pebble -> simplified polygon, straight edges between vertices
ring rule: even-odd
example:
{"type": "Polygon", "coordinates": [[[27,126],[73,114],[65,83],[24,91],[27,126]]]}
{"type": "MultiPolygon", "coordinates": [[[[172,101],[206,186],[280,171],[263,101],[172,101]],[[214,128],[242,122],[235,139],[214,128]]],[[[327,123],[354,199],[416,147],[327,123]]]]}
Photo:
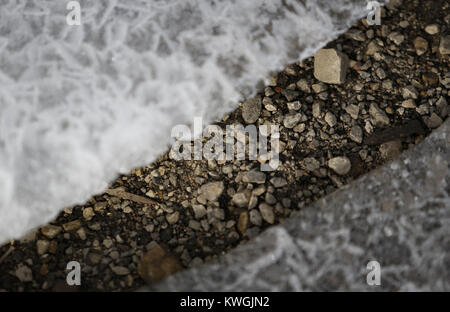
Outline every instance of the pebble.
{"type": "Polygon", "coordinates": [[[369,112],[374,121],[375,125],[382,126],[389,125],[390,121],[389,118],[384,111],[380,109],[376,103],[372,103],[370,106],[369,112]]]}
{"type": "Polygon", "coordinates": [[[317,159],[310,157],[306,157],[308,158],[303,159],[302,164],[305,169],[309,171],[314,171],[320,168],[320,162],[316,160],[317,159]]]}
{"type": "Polygon", "coordinates": [[[79,229],[81,227],[81,223],[80,220],[76,220],[69,222],[62,225],[64,231],[69,232],[75,231],[79,229]]]}
{"type": "Polygon", "coordinates": [[[345,108],[345,110],[354,120],[358,119],[359,113],[359,107],[357,105],[351,104],[345,108]]]}
{"type": "Polygon", "coordinates": [[[322,82],[332,84],[341,84],[345,82],[346,74],[347,69],[349,65],[349,61],[347,56],[343,53],[334,49],[320,49],[314,56],[314,74],[315,78],[322,82]]]}
{"type": "Polygon", "coordinates": [[[275,220],[275,216],[273,210],[273,208],[269,205],[265,203],[261,203],[259,206],[259,210],[261,214],[263,220],[270,224],[273,224],[275,220]]]}
{"type": "Polygon", "coordinates": [[[42,240],[38,240],[36,243],[37,251],[38,255],[42,255],[46,253],[48,251],[50,243],[48,242],[50,241],[42,240]]]}
{"type": "Polygon", "coordinates": [[[358,143],[362,143],[363,137],[363,133],[362,128],[356,125],[352,127],[349,135],[350,139],[358,143]]]}
{"type": "Polygon", "coordinates": [[[416,50],[417,55],[421,56],[421,55],[425,54],[428,49],[428,43],[425,39],[421,37],[417,37],[414,41],[413,43],[416,50]]]}
{"type": "Polygon", "coordinates": [[[202,205],[193,205],[192,207],[194,214],[194,216],[196,219],[200,219],[204,217],[207,213],[206,208],[202,205]]]}
{"type": "Polygon", "coordinates": [[[411,85],[403,88],[402,89],[402,95],[404,99],[417,99],[418,97],[418,93],[414,86],[411,85]]]}
{"type": "Polygon", "coordinates": [[[103,244],[107,249],[108,247],[108,249],[112,247],[113,243],[114,242],[110,239],[108,238],[103,240],[103,244]]]}
{"type": "Polygon", "coordinates": [[[241,208],[247,207],[249,203],[249,197],[247,193],[245,192],[239,192],[235,194],[234,194],[232,198],[232,202],[237,206],[241,208]]]}
{"type": "Polygon", "coordinates": [[[215,201],[219,198],[222,193],[224,189],[224,185],[222,181],[218,181],[220,182],[212,182],[202,185],[200,189],[200,194],[204,196],[207,200],[211,201],[215,201]]]}
{"type": "Polygon", "coordinates": [[[439,33],[439,25],[435,24],[430,24],[425,27],[425,32],[426,32],[431,35],[435,35],[435,34],[439,33]]]}
{"type": "Polygon", "coordinates": [[[242,117],[247,124],[251,124],[257,121],[260,115],[261,111],[261,98],[257,96],[255,97],[250,99],[244,102],[242,106],[242,117]]]}
{"type": "Polygon", "coordinates": [[[284,127],[288,128],[288,129],[292,128],[296,125],[297,125],[299,121],[300,121],[302,116],[300,113],[295,113],[297,114],[290,114],[285,116],[283,122],[284,127]]]}
{"type": "Polygon", "coordinates": [[[243,235],[245,235],[248,226],[249,220],[249,216],[247,211],[246,211],[239,213],[239,217],[237,227],[238,231],[243,235]]]}
{"type": "Polygon", "coordinates": [[[343,157],[335,157],[329,160],[328,163],[328,167],[340,175],[346,175],[351,169],[351,164],[350,160],[346,157],[345,156],[343,157]]]}
{"type": "Polygon", "coordinates": [[[262,222],[262,218],[258,210],[254,209],[252,209],[251,211],[250,209],[249,215],[250,223],[257,226],[261,226],[262,222]]]}
{"type": "Polygon", "coordinates": [[[121,266],[111,266],[111,270],[117,275],[121,276],[128,275],[130,274],[130,270],[128,268],[121,266]]]}
{"type": "Polygon", "coordinates": [[[439,127],[443,122],[443,121],[437,114],[433,112],[430,117],[428,117],[424,118],[424,121],[429,128],[431,129],[435,129],[439,127]]]}
{"type": "Polygon", "coordinates": [[[440,41],[439,49],[439,53],[442,55],[449,55],[450,53],[450,35],[448,35],[443,37],[442,37],[440,41]]]}
{"type": "Polygon", "coordinates": [[[287,185],[287,183],[286,179],[279,177],[275,177],[270,180],[270,181],[275,188],[280,188],[287,185]]]}
{"type": "Polygon", "coordinates": [[[88,207],[84,209],[83,210],[83,215],[84,219],[88,221],[92,219],[95,215],[93,208],[89,207],[88,207]]]}
{"type": "Polygon", "coordinates": [[[53,225],[47,225],[41,228],[41,233],[45,236],[50,239],[52,239],[55,237],[62,231],[61,227],[53,225]]]}
{"type": "Polygon", "coordinates": [[[403,101],[401,104],[402,107],[407,108],[415,108],[417,107],[414,100],[413,99],[410,99],[403,101]]]}
{"type": "Polygon", "coordinates": [[[180,213],[177,211],[174,212],[166,216],[166,219],[169,224],[174,224],[178,222],[179,221],[180,213]]]}
{"type": "Polygon", "coordinates": [[[252,183],[261,184],[265,183],[266,179],[266,177],[265,173],[258,171],[253,170],[248,172],[247,171],[246,178],[244,181],[245,182],[252,183]]]}
{"type": "Polygon", "coordinates": [[[33,276],[32,271],[28,266],[21,264],[20,263],[18,267],[15,271],[15,276],[22,282],[30,282],[33,280],[33,276]]]}
{"type": "Polygon", "coordinates": [[[401,45],[405,39],[405,36],[397,32],[393,32],[389,34],[388,39],[389,39],[394,42],[397,46],[401,45]]]}
{"type": "Polygon", "coordinates": [[[325,116],[325,120],[330,127],[334,127],[337,123],[337,119],[336,119],[335,115],[330,112],[327,112],[325,116]]]}
{"type": "Polygon", "coordinates": [[[291,110],[298,111],[301,107],[302,106],[300,102],[301,101],[294,101],[296,102],[291,102],[287,103],[288,109],[291,110]]]}

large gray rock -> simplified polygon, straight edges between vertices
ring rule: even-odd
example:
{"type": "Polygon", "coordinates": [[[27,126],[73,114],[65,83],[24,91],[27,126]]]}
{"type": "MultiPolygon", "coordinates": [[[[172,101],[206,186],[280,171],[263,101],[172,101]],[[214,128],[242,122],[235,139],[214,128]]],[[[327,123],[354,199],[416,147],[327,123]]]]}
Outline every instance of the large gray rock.
{"type": "Polygon", "coordinates": [[[199,267],[175,275],[147,290],[194,291],[289,291],[312,290],[376,290],[380,291],[395,290],[450,290],[450,119],[421,143],[403,154],[394,161],[300,211],[293,214],[287,221],[264,232],[254,240],[237,248],[225,256],[199,267]],[[381,266],[381,286],[370,286],[366,283],[367,265],[370,260],[377,260],[381,266]]]}

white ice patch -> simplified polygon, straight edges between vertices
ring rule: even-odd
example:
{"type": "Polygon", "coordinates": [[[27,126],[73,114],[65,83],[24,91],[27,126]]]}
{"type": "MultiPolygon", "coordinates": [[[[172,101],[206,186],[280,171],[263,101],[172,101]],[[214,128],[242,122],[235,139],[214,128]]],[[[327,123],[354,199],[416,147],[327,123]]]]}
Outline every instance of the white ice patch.
{"type": "Polygon", "coordinates": [[[135,167],[148,164],[167,149],[173,125],[192,123],[194,116],[201,116],[208,121],[233,109],[240,98],[254,94],[259,83],[267,79],[271,71],[280,70],[286,64],[309,56],[365,14],[366,0],[253,0],[249,1],[213,0],[81,0],[81,26],[69,26],[66,22],[68,0],[1,0],[0,5],[0,242],[23,235],[29,230],[50,221],[64,207],[84,203],[90,196],[102,192],[119,173],[125,173],[135,167]]]}

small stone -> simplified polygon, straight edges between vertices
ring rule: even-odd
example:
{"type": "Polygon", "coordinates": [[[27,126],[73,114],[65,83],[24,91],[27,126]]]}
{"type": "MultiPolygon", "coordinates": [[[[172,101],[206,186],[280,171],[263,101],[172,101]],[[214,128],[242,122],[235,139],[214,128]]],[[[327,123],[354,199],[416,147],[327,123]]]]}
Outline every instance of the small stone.
{"type": "Polygon", "coordinates": [[[282,93],[283,97],[284,95],[288,102],[290,102],[296,99],[301,94],[297,91],[291,90],[283,90],[282,93]]]}
{"type": "Polygon", "coordinates": [[[310,157],[308,157],[304,159],[303,158],[302,165],[307,171],[314,171],[320,168],[320,162],[314,158],[310,157]]]}
{"type": "Polygon", "coordinates": [[[441,38],[440,43],[439,49],[439,53],[442,55],[449,55],[450,53],[450,35],[448,35],[446,36],[441,38]]]}
{"type": "Polygon", "coordinates": [[[62,230],[61,227],[53,225],[47,225],[41,228],[41,233],[45,236],[50,239],[52,239],[58,235],[61,231],[62,230]]]}
{"type": "Polygon", "coordinates": [[[40,255],[42,255],[44,254],[48,251],[50,243],[48,242],[50,241],[43,240],[39,240],[36,242],[37,252],[40,255]]]}
{"type": "Polygon", "coordinates": [[[349,135],[350,139],[358,143],[362,143],[363,137],[363,133],[362,128],[357,125],[356,125],[352,127],[349,135]]]}
{"type": "Polygon", "coordinates": [[[295,114],[290,114],[285,116],[283,122],[284,127],[288,128],[288,129],[292,128],[296,125],[298,124],[298,123],[301,119],[302,115],[299,113],[295,114]]]}
{"type": "Polygon", "coordinates": [[[277,200],[275,196],[271,193],[267,192],[265,195],[265,202],[269,204],[269,205],[273,205],[277,203],[277,200]]]}
{"type": "Polygon", "coordinates": [[[344,175],[348,173],[349,172],[351,168],[351,164],[350,160],[346,157],[345,156],[343,157],[335,157],[329,160],[328,163],[328,167],[340,175],[344,175]]]}
{"type": "Polygon", "coordinates": [[[421,56],[422,55],[428,50],[428,43],[425,39],[421,37],[417,37],[414,41],[413,43],[416,50],[417,55],[421,56]]]}
{"type": "Polygon", "coordinates": [[[362,42],[366,40],[366,37],[364,33],[360,30],[350,29],[352,30],[347,31],[346,36],[354,40],[362,42]]]}
{"type": "Polygon", "coordinates": [[[335,126],[337,124],[337,120],[335,116],[335,115],[330,112],[327,112],[325,116],[325,120],[327,123],[331,128],[335,126]]]}
{"type": "Polygon", "coordinates": [[[89,207],[88,207],[84,209],[83,210],[83,215],[84,219],[88,221],[92,219],[95,215],[93,208],[89,207]]]}
{"type": "Polygon", "coordinates": [[[394,42],[397,46],[401,44],[402,44],[405,39],[404,35],[401,34],[397,32],[393,32],[389,34],[388,39],[389,39],[394,42]]]}
{"type": "Polygon", "coordinates": [[[349,62],[348,58],[345,54],[334,49],[321,49],[315,54],[314,59],[314,74],[315,78],[322,82],[332,84],[341,84],[345,82],[346,74],[349,62]]]}
{"type": "Polygon", "coordinates": [[[301,108],[301,104],[300,101],[294,101],[296,102],[291,102],[287,103],[288,109],[290,110],[294,110],[296,111],[300,109],[301,108]]]}
{"type": "Polygon", "coordinates": [[[86,238],[86,232],[84,228],[79,228],[81,229],[78,229],[76,233],[77,233],[77,234],[81,240],[85,240],[86,238]]]}
{"type": "Polygon", "coordinates": [[[19,265],[15,272],[15,276],[22,282],[30,282],[33,280],[32,271],[28,266],[21,264],[19,264],[19,265]]]}
{"type": "Polygon", "coordinates": [[[314,102],[312,106],[312,113],[315,118],[316,118],[320,117],[321,113],[321,103],[319,102],[314,102]]]}
{"type": "Polygon", "coordinates": [[[188,226],[192,229],[196,231],[199,231],[201,228],[201,223],[195,220],[189,220],[188,226]]]}
{"type": "Polygon", "coordinates": [[[248,225],[249,219],[248,212],[246,211],[240,213],[237,226],[238,231],[243,235],[245,235],[248,225]]]}
{"type": "Polygon", "coordinates": [[[302,124],[299,124],[293,128],[294,131],[299,133],[303,132],[306,128],[306,125],[304,123],[300,123],[302,124]]]}
{"type": "Polygon", "coordinates": [[[366,51],[366,55],[371,56],[375,55],[379,50],[380,49],[378,45],[375,41],[371,41],[368,45],[366,51]]]}
{"type": "Polygon", "coordinates": [[[312,88],[315,93],[320,93],[326,91],[328,88],[326,84],[322,83],[316,83],[318,84],[314,84],[313,83],[312,88]]]}
{"type": "Polygon", "coordinates": [[[242,116],[244,120],[247,124],[251,124],[257,121],[260,115],[261,111],[261,98],[258,96],[255,97],[250,99],[244,102],[242,106],[242,116]]]}
{"type": "Polygon", "coordinates": [[[439,33],[439,25],[437,24],[430,24],[425,27],[425,32],[426,32],[431,35],[435,35],[435,34],[439,33]]]}
{"type": "Polygon", "coordinates": [[[265,173],[258,171],[253,170],[246,173],[245,180],[244,182],[261,184],[265,183],[266,177],[265,173]]]}
{"type": "Polygon", "coordinates": [[[113,241],[111,239],[107,238],[103,240],[103,245],[107,248],[111,248],[113,244],[113,241]]]}
{"type": "Polygon", "coordinates": [[[357,105],[351,104],[352,105],[348,105],[345,109],[348,114],[354,119],[358,119],[359,113],[359,107],[357,105]]]}
{"type": "Polygon", "coordinates": [[[379,149],[381,157],[386,160],[391,160],[395,158],[401,154],[402,150],[402,145],[401,141],[397,140],[393,141],[392,141],[381,144],[379,149]]]}
{"type": "Polygon", "coordinates": [[[181,270],[182,267],[176,258],[169,254],[159,245],[155,243],[155,246],[146,253],[144,255],[139,262],[137,270],[142,279],[149,283],[156,283],[173,274],[181,270]]]}
{"type": "Polygon", "coordinates": [[[402,95],[404,99],[417,99],[418,97],[418,93],[414,86],[411,85],[403,88],[402,89],[402,95]]]}
{"type": "Polygon", "coordinates": [[[386,78],[386,76],[387,76],[385,71],[380,67],[376,69],[376,74],[380,80],[382,80],[386,78]]]}
{"type": "Polygon", "coordinates": [[[296,84],[299,89],[303,92],[307,93],[311,93],[311,89],[309,84],[307,80],[305,79],[300,79],[296,84]]]}
{"type": "Polygon", "coordinates": [[[224,185],[222,181],[218,181],[220,182],[212,182],[202,185],[200,189],[200,194],[204,195],[205,198],[210,201],[215,201],[219,198],[222,193],[224,189],[224,185]]]}
{"type": "Polygon", "coordinates": [[[62,225],[63,229],[67,232],[70,232],[78,230],[81,226],[81,222],[79,220],[76,220],[69,222],[62,225]]]}
{"type": "Polygon", "coordinates": [[[403,101],[401,104],[402,107],[407,108],[416,108],[416,105],[414,100],[413,99],[410,99],[403,101]]]}
{"type": "Polygon", "coordinates": [[[247,207],[249,202],[249,197],[246,192],[239,192],[235,194],[234,194],[232,198],[232,202],[237,206],[241,208],[247,207]]]}
{"type": "Polygon", "coordinates": [[[259,210],[264,221],[265,221],[270,224],[273,224],[275,220],[275,216],[273,210],[271,206],[265,203],[263,203],[259,205],[259,210]]]}
{"type": "Polygon", "coordinates": [[[275,177],[270,180],[270,181],[275,188],[280,188],[287,185],[287,183],[286,179],[279,177],[275,177]]]}
{"type": "Polygon", "coordinates": [[[443,122],[443,121],[437,114],[433,112],[430,117],[428,117],[424,118],[424,121],[429,128],[431,129],[435,129],[439,127],[443,122]]]}
{"type": "Polygon", "coordinates": [[[166,219],[169,224],[174,224],[178,222],[179,221],[180,213],[177,211],[174,212],[166,216],[166,219]]]}
{"type": "Polygon", "coordinates": [[[250,222],[254,225],[259,226],[261,226],[262,222],[262,218],[258,210],[254,209],[252,210],[250,210],[249,215],[250,222]]]}
{"type": "Polygon", "coordinates": [[[436,104],[435,104],[439,111],[442,118],[446,118],[447,117],[449,113],[449,109],[447,100],[442,96],[437,100],[436,104]]]}
{"type": "Polygon", "coordinates": [[[194,205],[192,206],[194,213],[194,215],[196,219],[200,219],[204,217],[207,213],[206,208],[202,205],[194,205]]]}
{"type": "Polygon", "coordinates": [[[381,126],[388,125],[389,125],[390,121],[388,117],[384,111],[379,108],[377,104],[373,103],[372,103],[370,107],[369,112],[374,121],[375,125],[381,126]]]}
{"type": "Polygon", "coordinates": [[[130,273],[129,269],[125,267],[121,266],[111,266],[111,269],[115,274],[120,276],[129,275],[130,273]]]}
{"type": "Polygon", "coordinates": [[[257,195],[251,195],[248,205],[248,208],[249,210],[255,208],[258,202],[258,199],[257,195]]]}

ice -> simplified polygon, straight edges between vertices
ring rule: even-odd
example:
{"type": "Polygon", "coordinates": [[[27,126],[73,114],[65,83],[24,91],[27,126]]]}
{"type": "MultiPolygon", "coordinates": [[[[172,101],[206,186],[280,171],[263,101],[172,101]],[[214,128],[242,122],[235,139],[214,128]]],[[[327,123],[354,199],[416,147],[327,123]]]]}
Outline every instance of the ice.
{"type": "Polygon", "coordinates": [[[151,163],[159,155],[167,150],[172,127],[177,124],[191,124],[195,115],[209,121],[233,109],[239,100],[254,93],[273,71],[280,70],[284,65],[307,57],[349,27],[358,18],[367,14],[365,0],[284,0],[221,1],[179,0],[89,0],[81,1],[81,26],[70,26],[66,23],[67,1],[41,0],[1,0],[0,8],[0,242],[23,235],[29,230],[52,220],[63,207],[84,203],[90,196],[102,192],[119,173],[125,173],[135,167],[151,163]]]}

